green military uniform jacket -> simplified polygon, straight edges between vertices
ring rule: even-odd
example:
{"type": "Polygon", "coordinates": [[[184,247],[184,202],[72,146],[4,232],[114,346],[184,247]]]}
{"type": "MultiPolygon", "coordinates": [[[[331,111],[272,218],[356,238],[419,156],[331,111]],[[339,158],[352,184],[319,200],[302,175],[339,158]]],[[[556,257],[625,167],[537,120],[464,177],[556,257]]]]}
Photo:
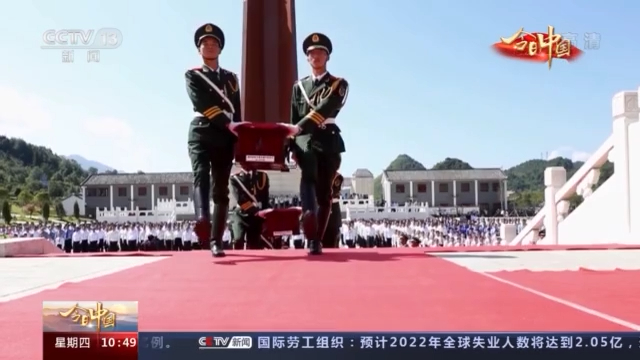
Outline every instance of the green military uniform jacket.
{"type": "Polygon", "coordinates": [[[232,193],[238,204],[236,211],[237,214],[243,217],[255,215],[260,210],[266,209],[270,208],[269,189],[269,178],[266,172],[257,171],[253,177],[249,172],[241,171],[231,177],[230,182],[232,186],[232,193]],[[252,195],[256,202],[248,195],[245,189],[252,195]],[[238,181],[243,185],[241,186],[238,181]]]}
{"type": "Polygon", "coordinates": [[[330,153],[345,153],[345,145],[337,125],[327,125],[323,123],[330,119],[335,119],[346,101],[348,90],[348,82],[344,79],[335,77],[328,73],[316,84],[311,76],[303,78],[294,84],[292,92],[291,109],[291,124],[299,126],[303,131],[295,138],[295,145],[302,151],[309,151],[313,150],[330,153]],[[300,88],[304,88],[304,93],[300,88]]]}
{"type": "Polygon", "coordinates": [[[193,105],[193,109],[197,113],[191,123],[189,134],[189,142],[208,142],[217,147],[226,147],[233,146],[237,139],[226,127],[231,121],[236,122],[242,122],[239,84],[237,75],[230,71],[220,68],[216,72],[207,66],[203,66],[198,68],[190,69],[185,74],[187,93],[193,105]],[[202,74],[222,92],[224,97],[219,94],[208,82],[201,77],[198,73],[202,74]],[[230,119],[229,114],[232,114],[230,119]]]}

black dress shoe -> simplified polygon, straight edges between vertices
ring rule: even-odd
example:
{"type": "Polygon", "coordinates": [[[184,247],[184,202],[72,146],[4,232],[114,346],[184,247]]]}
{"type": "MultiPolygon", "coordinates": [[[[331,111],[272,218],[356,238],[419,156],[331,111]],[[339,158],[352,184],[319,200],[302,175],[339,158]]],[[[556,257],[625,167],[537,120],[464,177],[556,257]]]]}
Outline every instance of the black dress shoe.
{"type": "Polygon", "coordinates": [[[321,255],[322,253],[322,246],[320,241],[314,240],[310,240],[309,243],[308,255],[321,255]]]}
{"type": "Polygon", "coordinates": [[[217,243],[220,241],[213,241],[211,247],[211,252],[213,257],[225,257],[226,255],[224,251],[222,244],[217,243]]]}

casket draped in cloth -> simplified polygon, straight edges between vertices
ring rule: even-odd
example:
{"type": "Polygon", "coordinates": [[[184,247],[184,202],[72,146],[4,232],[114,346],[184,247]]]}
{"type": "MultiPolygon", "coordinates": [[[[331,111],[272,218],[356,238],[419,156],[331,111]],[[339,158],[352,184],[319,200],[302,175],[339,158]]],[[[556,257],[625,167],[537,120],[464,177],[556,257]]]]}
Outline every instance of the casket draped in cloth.
{"type": "Polygon", "coordinates": [[[262,217],[264,220],[262,228],[263,230],[262,234],[267,237],[278,236],[300,235],[300,217],[302,213],[302,209],[299,207],[290,207],[292,208],[269,209],[263,210],[258,213],[258,216],[262,217]]]}
{"type": "Polygon", "coordinates": [[[288,156],[285,150],[289,137],[295,134],[297,129],[292,125],[280,123],[261,123],[243,122],[230,125],[230,129],[238,136],[238,141],[236,146],[235,161],[247,170],[280,170],[284,171],[288,170],[287,160],[288,156]]]}

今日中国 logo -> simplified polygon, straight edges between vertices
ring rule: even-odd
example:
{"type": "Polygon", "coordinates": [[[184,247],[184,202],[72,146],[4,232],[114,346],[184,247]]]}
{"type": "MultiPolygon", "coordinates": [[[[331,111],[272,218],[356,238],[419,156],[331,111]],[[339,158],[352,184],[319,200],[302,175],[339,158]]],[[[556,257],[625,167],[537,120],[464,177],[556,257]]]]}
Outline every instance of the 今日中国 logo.
{"type": "Polygon", "coordinates": [[[546,62],[550,70],[554,59],[563,59],[569,61],[574,61],[584,53],[574,45],[570,39],[565,38],[560,34],[556,34],[554,26],[548,26],[546,33],[538,32],[530,33],[521,28],[512,35],[508,37],[501,37],[499,41],[493,44],[493,49],[501,55],[510,58],[520,60],[536,62],[546,62]]]}

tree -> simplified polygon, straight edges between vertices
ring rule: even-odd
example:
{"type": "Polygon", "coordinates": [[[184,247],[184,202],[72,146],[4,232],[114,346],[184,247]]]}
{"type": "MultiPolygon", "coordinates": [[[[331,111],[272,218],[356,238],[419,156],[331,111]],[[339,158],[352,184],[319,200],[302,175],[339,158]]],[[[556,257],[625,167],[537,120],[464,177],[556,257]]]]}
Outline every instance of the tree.
{"type": "Polygon", "coordinates": [[[80,217],[80,209],[79,205],[77,201],[74,202],[73,211],[73,216],[77,219],[81,218],[80,217]]]}
{"type": "Polygon", "coordinates": [[[39,191],[34,197],[34,201],[36,205],[42,207],[51,200],[48,192],[44,191],[39,191]]]}
{"type": "Polygon", "coordinates": [[[89,167],[88,169],[88,173],[89,175],[93,175],[98,174],[98,169],[94,167],[89,167]]]}
{"type": "Polygon", "coordinates": [[[5,187],[0,187],[0,200],[5,200],[9,198],[9,190],[5,187]]]}
{"type": "Polygon", "coordinates": [[[445,158],[445,160],[437,163],[433,166],[432,170],[471,170],[474,168],[469,164],[459,159],[455,158],[445,158]]]}
{"type": "Polygon", "coordinates": [[[35,205],[30,203],[26,205],[23,208],[24,213],[29,214],[27,215],[32,216],[36,209],[35,205]]]}
{"type": "Polygon", "coordinates": [[[21,190],[18,196],[18,201],[21,206],[25,206],[29,204],[33,201],[33,196],[29,191],[23,190],[22,192],[21,190]]]}
{"type": "Polygon", "coordinates": [[[423,164],[422,164],[406,154],[400,154],[392,161],[386,169],[388,171],[399,171],[420,170],[426,170],[423,164]]]}
{"type": "Polygon", "coordinates": [[[50,206],[48,202],[46,204],[45,202],[42,208],[42,216],[45,221],[48,221],[50,214],[50,206]]]}
{"type": "Polygon", "coordinates": [[[76,162],[56,154],[47,148],[30,144],[21,139],[7,137],[0,135],[0,184],[9,191],[10,196],[18,196],[22,190],[33,194],[48,187],[50,197],[63,198],[73,193],[87,176],[87,172],[76,162]]]}
{"type": "MultiPolygon", "coordinates": [[[[387,166],[386,171],[393,171],[422,170],[426,170],[426,167],[422,164],[414,159],[410,156],[406,154],[400,154],[387,166]]],[[[382,200],[382,174],[374,178],[374,199],[378,201],[382,200]]]]}
{"type": "Polygon", "coordinates": [[[12,219],[11,210],[11,206],[7,200],[5,200],[2,205],[2,216],[5,223],[6,224],[10,224],[10,223],[12,219]]]}
{"type": "Polygon", "coordinates": [[[55,206],[55,210],[57,217],[61,219],[65,217],[66,216],[66,212],[62,203],[61,202],[57,202],[55,206]]]}

